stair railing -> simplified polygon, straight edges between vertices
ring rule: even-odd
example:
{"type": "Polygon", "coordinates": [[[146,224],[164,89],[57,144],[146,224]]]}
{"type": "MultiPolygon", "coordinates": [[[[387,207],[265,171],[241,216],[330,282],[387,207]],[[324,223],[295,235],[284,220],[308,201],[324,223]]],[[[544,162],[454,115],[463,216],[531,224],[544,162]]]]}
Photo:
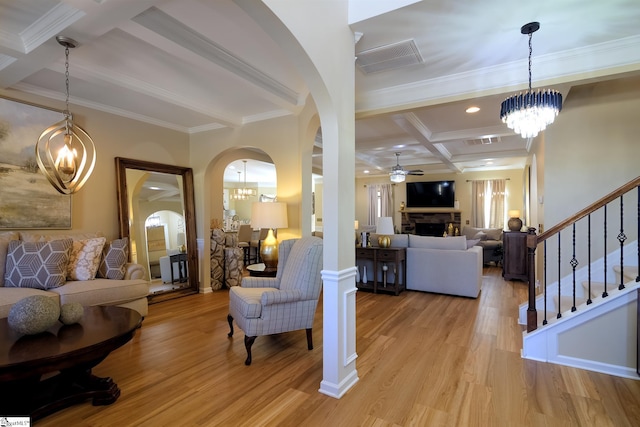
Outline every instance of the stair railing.
{"type": "MultiPolygon", "coordinates": [[[[604,219],[602,227],[603,237],[604,270],[607,271],[607,234],[608,228],[607,209],[614,201],[619,200],[620,222],[620,227],[617,239],[620,245],[620,273],[621,279],[617,289],[624,289],[624,243],[627,239],[624,229],[624,196],[633,191],[637,191],[637,210],[636,237],[640,228],[640,177],[637,177],[599,200],[544,232],[538,235],[534,227],[528,228],[527,243],[528,285],[527,333],[538,329],[538,317],[536,305],[536,250],[539,245],[543,245],[543,292],[544,314],[543,325],[547,325],[547,265],[548,261],[547,242],[551,237],[557,236],[558,298],[561,294],[561,272],[562,268],[561,251],[561,232],[570,226],[572,234],[572,257],[569,261],[572,271],[573,282],[572,287],[573,304],[570,311],[576,311],[576,268],[579,263],[576,257],[576,223],[584,218],[587,218],[587,237],[588,295],[587,304],[591,304],[591,215],[597,211],[602,210],[604,219]]],[[[637,238],[637,248],[638,266],[640,266],[640,238],[637,238]]],[[[605,275],[603,298],[608,297],[606,275],[605,275]]],[[[557,318],[562,317],[562,309],[559,302],[557,310],[557,318]]],[[[640,283],[640,271],[635,281],[640,283]]]]}

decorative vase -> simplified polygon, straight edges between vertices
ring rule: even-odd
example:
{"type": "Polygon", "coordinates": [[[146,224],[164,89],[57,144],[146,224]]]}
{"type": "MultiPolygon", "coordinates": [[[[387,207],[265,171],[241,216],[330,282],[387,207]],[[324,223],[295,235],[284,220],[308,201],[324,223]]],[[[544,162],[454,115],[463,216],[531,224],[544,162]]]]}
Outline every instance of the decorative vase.
{"type": "Polygon", "coordinates": [[[367,271],[366,266],[363,266],[363,272],[362,279],[362,283],[366,284],[368,282],[367,275],[367,271]]]}
{"type": "Polygon", "coordinates": [[[452,223],[448,224],[447,233],[449,236],[453,236],[454,234],[454,227],[452,223]]]}
{"type": "Polygon", "coordinates": [[[356,280],[355,278],[356,283],[360,282],[360,275],[358,266],[356,264],[356,280]]]}
{"type": "Polygon", "coordinates": [[[521,219],[517,218],[510,218],[508,221],[508,227],[510,231],[519,231],[522,229],[523,223],[521,219]]]}
{"type": "Polygon", "coordinates": [[[382,235],[378,237],[378,243],[379,247],[383,248],[387,248],[390,247],[391,243],[391,237],[387,235],[382,235]]]}

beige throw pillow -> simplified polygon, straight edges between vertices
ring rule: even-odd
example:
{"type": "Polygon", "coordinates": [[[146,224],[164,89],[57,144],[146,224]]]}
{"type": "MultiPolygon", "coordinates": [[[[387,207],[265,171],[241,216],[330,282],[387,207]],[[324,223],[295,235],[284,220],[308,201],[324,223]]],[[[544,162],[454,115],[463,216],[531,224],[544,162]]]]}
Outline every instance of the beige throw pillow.
{"type": "Polygon", "coordinates": [[[107,239],[103,237],[90,239],[73,241],[73,246],[71,252],[68,268],[67,276],[69,280],[85,281],[94,279],[96,275],[101,259],[102,251],[107,239]]]}

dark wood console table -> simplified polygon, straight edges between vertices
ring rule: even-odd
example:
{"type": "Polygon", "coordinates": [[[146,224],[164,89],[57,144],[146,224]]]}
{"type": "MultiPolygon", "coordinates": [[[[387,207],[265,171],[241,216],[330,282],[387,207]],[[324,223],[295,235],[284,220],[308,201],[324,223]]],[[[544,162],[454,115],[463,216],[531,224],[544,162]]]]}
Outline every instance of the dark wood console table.
{"type": "Polygon", "coordinates": [[[367,272],[368,278],[367,283],[362,283],[362,275],[356,286],[361,289],[373,290],[374,294],[380,291],[391,291],[398,295],[401,291],[405,289],[406,271],[406,252],[405,248],[356,247],[356,267],[359,268],[358,264],[358,260],[372,260],[373,264],[373,271],[367,272]],[[395,272],[394,282],[381,285],[378,279],[378,272],[385,277],[381,266],[392,264],[395,272]]]}
{"type": "Polygon", "coordinates": [[[59,321],[47,331],[36,335],[24,336],[11,329],[6,318],[0,319],[0,387],[3,391],[3,397],[0,401],[0,415],[29,416],[35,421],[54,412],[91,398],[93,405],[108,405],[116,401],[120,395],[120,389],[111,378],[99,378],[91,373],[92,368],[102,361],[113,351],[132,339],[141,322],[141,316],[137,311],[115,306],[94,306],[85,308],[83,317],[80,322],[72,325],[62,325],[59,321]]]}

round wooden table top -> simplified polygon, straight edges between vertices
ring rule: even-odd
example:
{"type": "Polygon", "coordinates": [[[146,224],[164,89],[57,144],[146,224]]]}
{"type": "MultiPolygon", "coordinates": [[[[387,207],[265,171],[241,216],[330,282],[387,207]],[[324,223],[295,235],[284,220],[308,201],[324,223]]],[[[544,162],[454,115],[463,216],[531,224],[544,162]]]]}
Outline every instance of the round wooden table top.
{"type": "Polygon", "coordinates": [[[0,381],[11,381],[36,375],[66,369],[107,354],[130,340],[142,321],[140,314],[134,310],[113,306],[93,306],[84,308],[84,315],[78,323],[70,325],[64,325],[58,322],[48,330],[36,335],[22,335],[13,330],[8,324],[8,318],[0,319],[0,381]]]}

